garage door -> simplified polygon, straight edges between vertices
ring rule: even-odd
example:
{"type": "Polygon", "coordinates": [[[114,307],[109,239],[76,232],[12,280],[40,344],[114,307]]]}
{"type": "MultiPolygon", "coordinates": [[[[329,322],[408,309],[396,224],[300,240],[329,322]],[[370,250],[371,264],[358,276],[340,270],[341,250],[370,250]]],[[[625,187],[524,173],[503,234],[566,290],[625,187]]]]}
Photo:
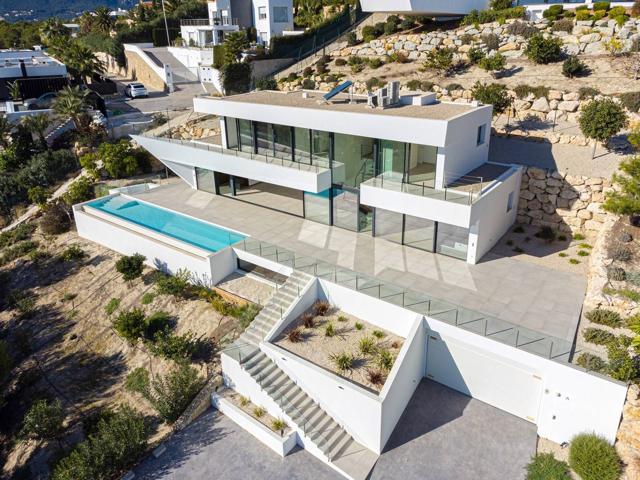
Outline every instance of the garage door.
{"type": "Polygon", "coordinates": [[[533,370],[523,365],[510,362],[466,344],[446,338],[441,338],[437,333],[429,332],[427,351],[427,377],[472,397],[517,416],[535,423],[537,421],[539,404],[542,391],[542,378],[533,370]]]}

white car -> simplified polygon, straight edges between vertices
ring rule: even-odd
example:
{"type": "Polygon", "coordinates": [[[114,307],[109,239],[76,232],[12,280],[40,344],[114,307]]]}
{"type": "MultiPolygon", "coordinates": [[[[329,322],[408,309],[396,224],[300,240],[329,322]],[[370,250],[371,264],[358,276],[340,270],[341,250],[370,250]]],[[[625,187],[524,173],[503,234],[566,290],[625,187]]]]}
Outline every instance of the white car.
{"type": "Polygon", "coordinates": [[[133,98],[148,97],[148,93],[146,88],[143,84],[139,83],[131,83],[126,86],[124,91],[125,95],[133,99],[133,98]]]}

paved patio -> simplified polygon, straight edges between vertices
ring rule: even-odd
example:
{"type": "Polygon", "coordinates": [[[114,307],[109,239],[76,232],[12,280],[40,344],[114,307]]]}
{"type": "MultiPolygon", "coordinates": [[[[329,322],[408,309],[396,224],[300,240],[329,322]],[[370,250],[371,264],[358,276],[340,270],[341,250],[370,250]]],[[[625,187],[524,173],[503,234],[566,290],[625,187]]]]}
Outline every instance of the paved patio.
{"type": "MultiPolygon", "coordinates": [[[[370,476],[371,480],[398,478],[410,479],[427,478],[431,480],[516,480],[524,478],[524,467],[535,452],[536,444],[536,429],[534,425],[429,380],[422,380],[370,476]]],[[[337,473],[304,450],[297,450],[282,459],[229,419],[213,410],[209,410],[188,428],[178,433],[168,441],[165,453],[158,458],[149,457],[133,470],[140,480],[175,479],[203,480],[213,478],[221,480],[250,480],[254,479],[287,480],[324,480],[340,478],[337,473]]]]}
{"type": "Polygon", "coordinates": [[[512,257],[502,257],[489,252],[478,265],[471,265],[459,260],[392,243],[383,239],[373,238],[370,233],[357,233],[334,227],[327,226],[298,217],[229,198],[194,190],[177,179],[174,183],[137,195],[141,199],[224,226],[244,232],[258,239],[361,273],[375,276],[382,280],[489,315],[550,335],[572,341],[576,331],[586,287],[586,278],[569,272],[556,270],[512,257]]]}

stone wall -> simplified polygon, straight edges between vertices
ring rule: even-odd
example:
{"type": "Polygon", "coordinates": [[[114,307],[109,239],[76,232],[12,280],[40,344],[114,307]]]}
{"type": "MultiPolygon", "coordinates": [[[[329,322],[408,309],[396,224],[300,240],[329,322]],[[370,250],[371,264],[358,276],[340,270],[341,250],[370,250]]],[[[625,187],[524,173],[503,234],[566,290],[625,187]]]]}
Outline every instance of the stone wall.
{"type": "MultiPolygon", "coordinates": [[[[499,36],[499,46],[498,51],[508,58],[517,58],[523,55],[527,40],[523,35],[509,34],[509,25],[519,20],[509,20],[503,26],[496,22],[476,26],[472,25],[453,30],[414,34],[391,35],[358,45],[331,52],[332,56],[348,57],[352,55],[365,56],[384,56],[394,53],[404,53],[410,60],[426,59],[428,51],[441,47],[453,48],[459,58],[467,58],[467,53],[473,46],[487,50],[483,36],[491,34],[499,36]]],[[[576,21],[571,32],[560,31],[554,32],[548,20],[542,19],[534,22],[526,21],[540,31],[562,40],[564,51],[570,55],[597,55],[607,53],[612,38],[620,42],[620,52],[629,52],[634,41],[640,38],[640,19],[630,19],[622,26],[618,26],[615,20],[604,19],[596,21],[576,21]]]]}
{"type": "Polygon", "coordinates": [[[134,52],[129,51],[125,51],[125,54],[127,62],[127,77],[138,81],[144,84],[147,89],[159,91],[164,91],[166,87],[164,80],[159,77],[145,62],[139,55],[134,52]]]}
{"type": "Polygon", "coordinates": [[[549,226],[557,230],[567,232],[587,230],[594,231],[600,230],[606,218],[606,213],[601,209],[605,193],[612,190],[611,182],[607,179],[596,177],[574,176],[533,167],[524,168],[521,185],[517,221],[520,223],[538,226],[549,226]]]}

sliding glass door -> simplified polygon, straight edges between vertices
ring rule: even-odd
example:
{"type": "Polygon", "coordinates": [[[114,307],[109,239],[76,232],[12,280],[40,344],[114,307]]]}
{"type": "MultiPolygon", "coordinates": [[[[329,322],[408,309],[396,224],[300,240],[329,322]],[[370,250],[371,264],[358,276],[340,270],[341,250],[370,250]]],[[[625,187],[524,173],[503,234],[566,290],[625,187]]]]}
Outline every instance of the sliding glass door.
{"type": "Polygon", "coordinates": [[[403,181],[405,177],[405,159],[406,143],[387,140],[380,140],[380,170],[385,179],[388,179],[398,181],[403,181]]]}

